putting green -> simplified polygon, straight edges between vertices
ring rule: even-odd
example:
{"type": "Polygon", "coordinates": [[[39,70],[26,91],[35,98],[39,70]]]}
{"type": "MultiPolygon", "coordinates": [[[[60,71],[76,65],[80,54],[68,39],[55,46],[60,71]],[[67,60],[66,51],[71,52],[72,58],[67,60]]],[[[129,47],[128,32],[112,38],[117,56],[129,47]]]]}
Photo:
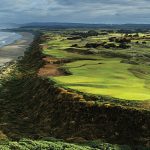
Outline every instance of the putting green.
{"type": "Polygon", "coordinates": [[[54,77],[53,79],[63,86],[72,89],[87,93],[102,95],[105,95],[117,98],[125,99],[130,100],[149,100],[150,98],[150,90],[148,85],[147,85],[149,78],[144,76],[144,77],[139,78],[129,71],[130,68],[134,67],[134,65],[120,63],[120,59],[109,59],[110,58],[101,60],[86,60],[78,61],[66,64],[65,67],[67,68],[71,71],[72,75],[68,76],[64,76],[54,77]]]}

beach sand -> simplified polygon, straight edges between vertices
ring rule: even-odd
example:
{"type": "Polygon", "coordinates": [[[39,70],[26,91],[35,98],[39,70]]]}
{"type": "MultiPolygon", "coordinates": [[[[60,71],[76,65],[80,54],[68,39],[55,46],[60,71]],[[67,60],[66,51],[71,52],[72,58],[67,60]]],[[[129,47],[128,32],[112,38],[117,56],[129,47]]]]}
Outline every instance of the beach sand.
{"type": "Polygon", "coordinates": [[[13,43],[8,45],[1,48],[0,49],[0,66],[4,65],[5,63],[10,61],[15,60],[20,56],[23,56],[24,55],[24,51],[28,48],[30,44],[33,40],[34,37],[33,34],[26,32],[20,32],[22,33],[18,33],[22,35],[22,38],[21,38],[17,40],[13,43]]]}

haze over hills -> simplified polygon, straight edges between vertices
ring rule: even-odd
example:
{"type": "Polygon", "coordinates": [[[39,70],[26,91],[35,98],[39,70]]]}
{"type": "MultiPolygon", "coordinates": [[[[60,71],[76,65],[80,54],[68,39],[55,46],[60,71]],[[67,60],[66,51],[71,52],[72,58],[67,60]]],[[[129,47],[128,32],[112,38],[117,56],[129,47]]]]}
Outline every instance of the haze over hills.
{"type": "Polygon", "coordinates": [[[101,28],[108,29],[106,28],[115,29],[143,29],[141,30],[146,29],[150,29],[150,24],[94,24],[78,23],[67,23],[63,22],[65,23],[53,22],[32,22],[34,23],[29,23],[21,25],[19,25],[23,28],[37,27],[41,27],[56,28],[101,28]]]}
{"type": "Polygon", "coordinates": [[[0,24],[0,29],[4,29],[19,28],[34,28],[32,27],[37,28],[57,28],[55,29],[60,28],[93,28],[110,29],[126,29],[131,30],[135,29],[146,30],[150,30],[150,24],[99,24],[83,23],[71,23],[63,22],[65,23],[57,22],[33,22],[29,23],[23,24],[10,23],[6,23],[0,24]]]}
{"type": "Polygon", "coordinates": [[[0,23],[0,29],[5,29],[16,28],[20,27],[20,25],[15,23],[0,23]]]}

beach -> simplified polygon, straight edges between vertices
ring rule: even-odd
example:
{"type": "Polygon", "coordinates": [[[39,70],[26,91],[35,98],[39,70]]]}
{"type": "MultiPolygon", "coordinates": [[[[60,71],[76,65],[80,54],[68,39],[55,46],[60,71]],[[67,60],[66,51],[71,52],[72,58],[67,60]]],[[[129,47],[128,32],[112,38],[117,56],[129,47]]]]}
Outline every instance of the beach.
{"type": "Polygon", "coordinates": [[[33,34],[26,32],[19,32],[21,33],[17,33],[21,35],[21,38],[8,45],[4,46],[0,48],[0,66],[3,66],[4,64],[13,60],[16,60],[19,56],[23,56],[24,55],[24,51],[28,48],[30,44],[33,40],[33,36],[34,38],[33,34]]]}

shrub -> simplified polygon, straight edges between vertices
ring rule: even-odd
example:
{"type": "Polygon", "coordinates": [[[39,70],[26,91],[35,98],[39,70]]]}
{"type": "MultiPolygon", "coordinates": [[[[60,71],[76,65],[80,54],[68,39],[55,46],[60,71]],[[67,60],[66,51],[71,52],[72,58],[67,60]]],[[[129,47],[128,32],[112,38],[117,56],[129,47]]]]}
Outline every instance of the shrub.
{"type": "Polygon", "coordinates": [[[115,42],[120,43],[130,43],[131,41],[131,39],[129,38],[116,38],[115,42]]]}
{"type": "Polygon", "coordinates": [[[88,43],[84,46],[87,48],[96,48],[101,45],[98,43],[88,43]]]}
{"type": "Polygon", "coordinates": [[[116,37],[110,37],[109,40],[111,42],[115,42],[116,41],[116,37]]]}
{"type": "Polygon", "coordinates": [[[119,46],[119,48],[126,49],[131,47],[131,46],[124,43],[121,43],[119,46]]]}
{"type": "Polygon", "coordinates": [[[112,48],[116,48],[117,46],[113,43],[108,43],[104,45],[104,48],[108,48],[106,49],[112,48]]]}
{"type": "Polygon", "coordinates": [[[143,40],[142,44],[146,44],[145,40],[144,42],[143,40]]]}
{"type": "Polygon", "coordinates": [[[87,32],[73,32],[72,35],[80,36],[81,37],[86,38],[90,36],[98,36],[100,34],[94,30],[90,30],[87,32]]]}
{"type": "Polygon", "coordinates": [[[100,34],[94,30],[89,30],[87,34],[89,35],[87,36],[98,36],[100,34]]]}
{"type": "Polygon", "coordinates": [[[134,42],[137,44],[139,44],[139,41],[134,42]]]}
{"type": "Polygon", "coordinates": [[[70,47],[78,47],[78,44],[74,44],[70,47]]]}

